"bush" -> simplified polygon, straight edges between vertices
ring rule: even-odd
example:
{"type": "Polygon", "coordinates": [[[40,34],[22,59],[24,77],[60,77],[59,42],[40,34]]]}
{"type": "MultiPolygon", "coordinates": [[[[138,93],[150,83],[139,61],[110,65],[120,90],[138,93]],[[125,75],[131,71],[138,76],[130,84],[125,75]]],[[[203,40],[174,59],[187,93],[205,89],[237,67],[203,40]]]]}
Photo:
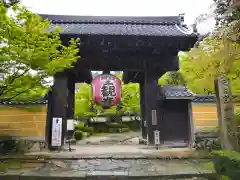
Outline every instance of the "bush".
{"type": "Polygon", "coordinates": [[[234,180],[239,180],[240,174],[240,153],[233,151],[227,150],[225,151],[217,151],[212,153],[214,167],[218,175],[225,176],[229,177],[229,179],[234,180]]]}
{"type": "Polygon", "coordinates": [[[93,132],[93,128],[91,127],[84,126],[84,124],[78,124],[76,125],[75,126],[75,130],[78,131],[86,132],[92,134],[93,132]]]}
{"type": "Polygon", "coordinates": [[[124,124],[116,123],[108,123],[107,126],[109,128],[115,128],[119,129],[124,128],[128,128],[128,126],[124,124]]]}
{"type": "Polygon", "coordinates": [[[77,130],[74,135],[76,141],[77,140],[82,140],[84,136],[82,131],[77,130]]]}
{"type": "Polygon", "coordinates": [[[235,117],[237,126],[240,126],[240,113],[239,112],[235,114],[235,117]]]}
{"type": "Polygon", "coordinates": [[[100,128],[94,131],[97,133],[109,133],[109,129],[105,128],[100,128]]]}
{"type": "Polygon", "coordinates": [[[129,132],[131,130],[128,128],[123,128],[122,127],[121,132],[129,132]]]}
{"type": "Polygon", "coordinates": [[[132,131],[140,131],[141,127],[140,129],[141,123],[141,121],[137,120],[133,120],[131,121],[127,121],[122,123],[124,124],[132,131]]]}

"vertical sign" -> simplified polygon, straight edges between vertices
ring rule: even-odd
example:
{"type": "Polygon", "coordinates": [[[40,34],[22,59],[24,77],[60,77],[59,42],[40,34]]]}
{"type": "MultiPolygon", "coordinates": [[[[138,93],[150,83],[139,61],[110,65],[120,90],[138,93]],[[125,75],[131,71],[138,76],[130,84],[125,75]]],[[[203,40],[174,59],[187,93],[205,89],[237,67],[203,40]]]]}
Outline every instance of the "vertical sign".
{"type": "Polygon", "coordinates": [[[67,122],[67,131],[73,131],[75,128],[75,120],[71,119],[68,119],[67,122]]]}
{"type": "Polygon", "coordinates": [[[144,121],[144,127],[147,127],[147,121],[144,121]]]}
{"type": "Polygon", "coordinates": [[[54,117],[52,121],[52,133],[51,142],[51,146],[55,147],[59,147],[63,144],[61,143],[62,141],[62,118],[54,117]]]}
{"type": "Polygon", "coordinates": [[[236,138],[234,134],[236,131],[236,126],[234,118],[234,105],[232,99],[232,95],[229,80],[225,77],[219,77],[219,78],[215,80],[215,87],[217,103],[217,109],[219,121],[220,134],[221,144],[222,148],[227,149],[237,149],[236,138]]]}
{"type": "Polygon", "coordinates": [[[147,133],[147,145],[149,145],[149,138],[147,133]]]}
{"type": "Polygon", "coordinates": [[[156,130],[155,129],[154,134],[155,145],[159,145],[160,143],[160,131],[156,130]]]}
{"type": "Polygon", "coordinates": [[[152,110],[151,112],[152,118],[152,125],[157,125],[157,114],[156,110],[152,110]]]}

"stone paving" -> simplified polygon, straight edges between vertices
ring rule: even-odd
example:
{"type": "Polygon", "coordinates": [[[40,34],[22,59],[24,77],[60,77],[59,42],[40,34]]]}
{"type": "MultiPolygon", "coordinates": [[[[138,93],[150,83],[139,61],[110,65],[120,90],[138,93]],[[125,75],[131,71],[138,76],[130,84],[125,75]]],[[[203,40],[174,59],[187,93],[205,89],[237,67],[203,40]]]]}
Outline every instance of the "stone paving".
{"type": "MultiPolygon", "coordinates": [[[[26,153],[26,155],[28,155],[41,156],[41,155],[53,158],[71,158],[92,157],[101,157],[105,158],[112,157],[125,157],[129,158],[133,157],[138,158],[157,158],[159,159],[167,157],[171,158],[180,159],[186,158],[199,157],[199,151],[192,150],[188,148],[176,148],[172,149],[162,148],[158,150],[155,149],[155,147],[148,147],[144,145],[120,145],[116,144],[118,145],[81,145],[71,146],[76,150],[70,152],[66,150],[67,151],[57,152],[46,152],[48,151],[36,152],[26,153]]],[[[204,154],[200,156],[205,156],[204,154]]]]}
{"type": "Polygon", "coordinates": [[[116,176],[139,176],[137,177],[146,176],[168,176],[172,175],[187,176],[189,175],[192,176],[196,173],[196,176],[213,173],[213,171],[209,169],[207,161],[191,161],[187,160],[183,161],[169,160],[164,161],[160,160],[114,160],[94,159],[92,160],[62,161],[51,163],[46,164],[42,167],[36,171],[27,172],[22,175],[28,176],[32,175],[43,176],[76,176],[80,177],[97,176],[109,176],[107,175],[116,176]]]}
{"type": "Polygon", "coordinates": [[[180,180],[186,179],[190,179],[196,176],[200,180],[198,176],[203,176],[203,174],[211,174],[215,172],[209,167],[209,160],[198,160],[182,158],[180,157],[189,157],[193,151],[187,148],[183,149],[163,149],[157,150],[152,147],[148,147],[145,145],[138,145],[138,138],[136,138],[136,133],[132,133],[131,135],[127,134],[123,135],[108,135],[104,137],[93,137],[86,140],[90,143],[82,143],[72,146],[77,150],[70,152],[66,151],[62,152],[35,152],[29,153],[26,155],[43,155],[49,160],[34,169],[29,170],[21,173],[21,177],[85,177],[83,178],[97,176],[102,177],[110,176],[119,177],[140,177],[137,179],[145,179],[143,177],[160,177],[173,176],[180,180]],[[97,144],[101,141],[101,145],[92,145],[97,144]],[[172,157],[179,157],[174,160],[172,157]],[[189,178],[181,178],[184,176],[189,178]],[[166,158],[168,155],[171,158],[166,158]],[[165,158],[160,158],[161,156],[165,158]]]}
{"type": "Polygon", "coordinates": [[[78,145],[86,145],[84,144],[93,145],[101,145],[118,144],[122,144],[128,142],[128,144],[130,144],[134,145],[138,144],[138,141],[135,141],[131,142],[128,140],[133,139],[139,139],[139,135],[140,136],[138,132],[131,132],[129,133],[125,133],[111,134],[107,134],[103,136],[92,136],[83,140],[77,142],[78,145]]]}

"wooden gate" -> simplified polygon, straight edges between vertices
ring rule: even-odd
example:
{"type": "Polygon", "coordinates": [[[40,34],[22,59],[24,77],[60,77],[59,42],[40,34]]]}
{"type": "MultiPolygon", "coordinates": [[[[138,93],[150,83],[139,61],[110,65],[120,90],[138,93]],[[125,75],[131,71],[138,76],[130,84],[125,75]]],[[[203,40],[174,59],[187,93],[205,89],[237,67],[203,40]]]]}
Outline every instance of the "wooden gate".
{"type": "Polygon", "coordinates": [[[189,145],[190,137],[190,126],[188,112],[188,100],[165,100],[162,118],[160,120],[160,126],[161,124],[160,131],[160,136],[161,142],[163,145],[172,146],[178,146],[180,147],[189,145]]]}

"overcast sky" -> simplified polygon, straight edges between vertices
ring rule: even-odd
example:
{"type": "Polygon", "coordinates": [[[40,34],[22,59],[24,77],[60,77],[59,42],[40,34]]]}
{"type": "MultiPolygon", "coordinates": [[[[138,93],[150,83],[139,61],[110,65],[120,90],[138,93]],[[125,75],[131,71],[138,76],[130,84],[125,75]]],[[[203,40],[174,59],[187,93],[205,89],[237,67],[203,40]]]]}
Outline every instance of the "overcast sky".
{"type": "MultiPolygon", "coordinates": [[[[22,0],[22,4],[24,5],[36,13],[49,14],[74,15],[79,15],[102,16],[160,16],[177,15],[185,12],[185,23],[189,25],[193,23],[194,19],[199,15],[207,11],[208,7],[214,2],[211,0],[119,0],[58,0],[22,0]]],[[[203,28],[207,29],[215,23],[211,21],[206,23],[203,28]]]]}

